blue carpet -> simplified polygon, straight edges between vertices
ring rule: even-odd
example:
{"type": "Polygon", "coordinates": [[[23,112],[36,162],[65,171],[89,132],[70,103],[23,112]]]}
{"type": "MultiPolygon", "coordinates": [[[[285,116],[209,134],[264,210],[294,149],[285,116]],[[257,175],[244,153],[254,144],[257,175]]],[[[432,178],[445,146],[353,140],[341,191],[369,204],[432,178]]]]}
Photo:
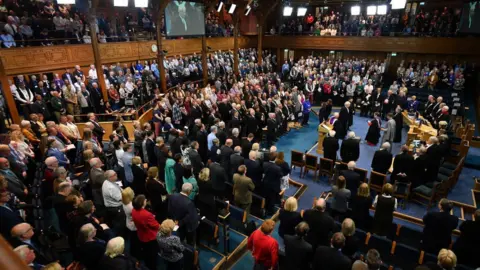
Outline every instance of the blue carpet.
{"type": "Polygon", "coordinates": [[[225,257],[215,252],[201,246],[196,246],[199,251],[199,263],[200,269],[212,269],[225,257]]]}

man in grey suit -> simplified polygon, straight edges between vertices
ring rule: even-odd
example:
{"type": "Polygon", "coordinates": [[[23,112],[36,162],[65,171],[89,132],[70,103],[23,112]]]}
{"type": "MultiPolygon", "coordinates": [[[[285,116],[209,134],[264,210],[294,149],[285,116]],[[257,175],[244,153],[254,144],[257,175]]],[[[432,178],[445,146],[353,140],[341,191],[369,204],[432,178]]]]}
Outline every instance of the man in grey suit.
{"type": "Polygon", "coordinates": [[[10,168],[10,164],[8,160],[5,158],[1,157],[0,160],[0,175],[4,176],[8,183],[8,191],[15,194],[15,196],[19,197],[22,201],[28,195],[28,191],[26,186],[24,184],[18,177],[10,168]]]}
{"type": "MultiPolygon", "coordinates": [[[[386,142],[388,142],[391,144],[393,143],[395,136],[396,127],[396,123],[391,112],[387,114],[387,119],[388,119],[386,128],[381,129],[385,132],[384,133],[382,139],[382,144],[386,142]]],[[[391,148],[389,150],[391,153],[391,148]]]]}
{"type": "Polygon", "coordinates": [[[235,204],[239,207],[245,210],[249,215],[252,201],[252,192],[255,188],[252,179],[246,176],[246,172],[247,170],[245,165],[240,165],[238,168],[238,173],[235,173],[233,176],[234,187],[233,188],[235,204]]]}
{"type": "Polygon", "coordinates": [[[102,187],[103,183],[105,180],[104,173],[105,173],[102,169],[103,164],[101,160],[98,158],[94,158],[89,161],[89,162],[91,169],[89,175],[90,179],[90,183],[92,190],[93,201],[95,205],[98,209],[99,206],[104,206],[104,202],[102,192],[102,187]]]}

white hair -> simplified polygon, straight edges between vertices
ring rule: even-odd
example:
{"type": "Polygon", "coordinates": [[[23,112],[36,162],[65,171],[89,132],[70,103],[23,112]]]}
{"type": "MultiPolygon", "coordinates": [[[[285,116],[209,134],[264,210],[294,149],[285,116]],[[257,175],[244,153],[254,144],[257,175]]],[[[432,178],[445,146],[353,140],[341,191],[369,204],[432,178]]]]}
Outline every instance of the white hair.
{"type": "Polygon", "coordinates": [[[277,147],[275,146],[271,146],[270,149],[270,153],[278,152],[277,151],[277,147]]]}
{"type": "Polygon", "coordinates": [[[196,124],[200,124],[201,123],[201,119],[195,119],[194,123],[196,124]]]}
{"type": "Polygon", "coordinates": [[[356,165],[355,161],[352,161],[348,162],[347,166],[349,170],[353,170],[356,166],[356,165]]]}
{"type": "Polygon", "coordinates": [[[334,130],[330,130],[329,133],[330,138],[331,137],[335,137],[336,133],[336,131],[334,130]]]}
{"type": "Polygon", "coordinates": [[[217,131],[217,127],[216,126],[212,126],[210,129],[211,132],[213,132],[217,131]]]}
{"type": "Polygon", "coordinates": [[[356,132],[350,131],[347,136],[349,138],[355,138],[356,134],[354,133],[356,132]]]}
{"type": "Polygon", "coordinates": [[[390,145],[391,146],[389,142],[386,142],[382,144],[381,148],[384,149],[388,149],[386,150],[390,149],[390,145]]]}
{"type": "Polygon", "coordinates": [[[58,161],[57,158],[52,156],[53,157],[48,157],[45,161],[45,165],[50,166],[54,163],[58,161]]]}
{"type": "Polygon", "coordinates": [[[30,249],[28,245],[21,245],[17,247],[13,250],[22,260],[22,261],[26,261],[29,249],[30,249]]]}
{"type": "Polygon", "coordinates": [[[339,113],[337,112],[336,112],[333,114],[335,118],[338,118],[339,117],[339,113]]]}
{"type": "Polygon", "coordinates": [[[90,166],[93,167],[97,166],[100,160],[99,158],[94,158],[90,160],[89,163],[90,166]]]}
{"type": "MultiPolygon", "coordinates": [[[[445,111],[449,111],[449,107],[448,106],[444,106],[441,108],[445,111]]],[[[23,121],[22,120],[22,122],[23,122],[23,121]]]]}
{"type": "Polygon", "coordinates": [[[234,128],[232,131],[233,136],[234,135],[238,135],[239,133],[239,129],[238,128],[234,128]]]}
{"type": "Polygon", "coordinates": [[[344,103],[345,107],[348,107],[352,104],[348,101],[347,101],[344,103]]]}
{"type": "Polygon", "coordinates": [[[106,247],[105,255],[111,257],[109,258],[113,258],[119,255],[123,254],[125,246],[125,242],[123,238],[121,237],[117,237],[110,239],[107,244],[106,247]]]}
{"type": "Polygon", "coordinates": [[[182,193],[189,194],[191,193],[193,189],[193,185],[190,183],[184,183],[182,186],[182,193]]]}
{"type": "Polygon", "coordinates": [[[220,121],[218,125],[220,128],[224,128],[225,126],[225,122],[221,121],[221,123],[220,121]]]}
{"type": "Polygon", "coordinates": [[[31,123],[27,120],[22,120],[20,125],[22,126],[20,127],[28,127],[30,124],[31,123]]]}
{"type": "Polygon", "coordinates": [[[109,178],[113,176],[113,175],[117,173],[113,170],[107,170],[104,174],[105,179],[109,180],[109,178]]]}
{"type": "Polygon", "coordinates": [[[249,154],[249,159],[256,159],[257,154],[256,151],[250,151],[249,154]]]}

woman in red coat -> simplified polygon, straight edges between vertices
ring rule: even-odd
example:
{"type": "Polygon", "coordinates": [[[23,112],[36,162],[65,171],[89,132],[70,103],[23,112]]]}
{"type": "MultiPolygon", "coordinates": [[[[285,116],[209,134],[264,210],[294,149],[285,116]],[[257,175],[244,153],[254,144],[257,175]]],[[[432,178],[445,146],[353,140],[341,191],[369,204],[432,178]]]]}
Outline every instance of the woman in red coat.
{"type": "Polygon", "coordinates": [[[154,215],[145,209],[146,203],[147,201],[144,195],[138,195],[133,201],[132,219],[137,229],[138,238],[139,238],[144,256],[144,260],[146,265],[149,269],[156,269],[156,261],[158,250],[158,245],[156,239],[157,234],[159,230],[160,225],[156,220],[154,215]]]}

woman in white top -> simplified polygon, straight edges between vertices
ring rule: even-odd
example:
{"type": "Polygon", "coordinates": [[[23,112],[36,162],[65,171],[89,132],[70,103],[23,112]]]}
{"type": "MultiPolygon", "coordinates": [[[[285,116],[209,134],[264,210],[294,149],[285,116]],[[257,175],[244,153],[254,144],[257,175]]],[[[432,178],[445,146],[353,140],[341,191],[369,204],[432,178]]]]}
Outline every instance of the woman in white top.
{"type": "Polygon", "coordinates": [[[139,243],[140,243],[137,234],[137,229],[132,219],[132,211],[133,209],[132,202],[135,195],[133,191],[129,186],[122,191],[122,200],[123,208],[126,218],[126,226],[129,233],[125,235],[130,241],[130,252],[132,256],[138,258],[140,250],[139,243]]]}
{"type": "Polygon", "coordinates": [[[113,145],[115,149],[115,153],[117,160],[118,165],[122,168],[122,172],[124,165],[122,159],[124,152],[123,147],[123,143],[119,140],[115,140],[113,143],[113,145]]]}

